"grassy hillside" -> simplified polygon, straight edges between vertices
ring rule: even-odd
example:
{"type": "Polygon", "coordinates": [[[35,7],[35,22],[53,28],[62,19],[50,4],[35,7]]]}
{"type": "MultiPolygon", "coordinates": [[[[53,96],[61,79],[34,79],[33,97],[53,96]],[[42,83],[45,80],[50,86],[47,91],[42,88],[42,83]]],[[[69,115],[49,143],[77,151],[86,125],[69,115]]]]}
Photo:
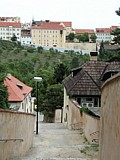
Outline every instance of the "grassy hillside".
{"type": "MultiPolygon", "coordinates": [[[[46,70],[51,72],[51,74],[54,70],[54,68],[57,64],[62,63],[64,63],[69,69],[70,70],[72,68],[77,67],[89,59],[89,56],[87,55],[81,56],[83,55],[77,55],[73,52],[71,51],[67,53],[63,53],[59,52],[56,50],[50,49],[50,51],[48,51],[42,50],[38,52],[38,49],[28,47],[24,47],[19,44],[16,44],[12,42],[8,41],[0,40],[0,64],[3,65],[6,72],[10,72],[14,75],[18,77],[21,75],[22,80],[24,81],[24,76],[27,76],[28,72],[30,75],[30,73],[34,74],[33,76],[40,70],[46,70]],[[24,73],[25,71],[25,75],[24,73]]],[[[25,82],[28,83],[28,81],[25,82]]]]}

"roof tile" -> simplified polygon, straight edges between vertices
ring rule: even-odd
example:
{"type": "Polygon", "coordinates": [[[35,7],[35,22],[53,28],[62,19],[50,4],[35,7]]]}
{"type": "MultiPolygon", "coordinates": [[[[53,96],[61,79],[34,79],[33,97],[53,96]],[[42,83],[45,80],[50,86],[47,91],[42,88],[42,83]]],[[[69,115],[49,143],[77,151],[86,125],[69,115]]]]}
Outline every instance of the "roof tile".
{"type": "Polygon", "coordinates": [[[24,99],[32,90],[32,88],[26,85],[22,82],[13,76],[11,74],[10,78],[6,77],[4,81],[5,86],[9,87],[8,88],[8,95],[9,93],[8,101],[11,101],[9,102],[13,101],[18,102],[19,100],[19,102],[24,100],[24,99]]]}

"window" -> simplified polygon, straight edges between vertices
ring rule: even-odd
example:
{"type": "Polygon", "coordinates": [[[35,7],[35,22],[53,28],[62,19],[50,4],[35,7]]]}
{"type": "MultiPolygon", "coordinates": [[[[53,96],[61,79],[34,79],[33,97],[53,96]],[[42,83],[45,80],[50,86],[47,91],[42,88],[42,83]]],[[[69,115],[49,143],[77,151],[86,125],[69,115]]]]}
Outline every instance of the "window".
{"type": "Polygon", "coordinates": [[[94,98],[94,107],[99,107],[98,104],[98,98],[94,98]]]}
{"type": "Polygon", "coordinates": [[[78,104],[81,104],[81,98],[78,97],[77,100],[78,104]]]}

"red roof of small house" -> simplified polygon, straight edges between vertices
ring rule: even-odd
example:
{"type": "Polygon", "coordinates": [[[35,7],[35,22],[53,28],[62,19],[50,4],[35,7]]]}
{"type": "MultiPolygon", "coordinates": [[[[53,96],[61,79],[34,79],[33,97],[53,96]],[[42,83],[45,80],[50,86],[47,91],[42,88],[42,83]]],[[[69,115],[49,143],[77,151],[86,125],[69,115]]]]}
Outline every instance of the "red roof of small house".
{"type": "Polygon", "coordinates": [[[39,26],[32,26],[32,29],[40,29],[53,30],[64,30],[64,27],[61,25],[56,23],[50,22],[46,22],[48,23],[44,23],[39,26]]]}
{"type": "Polygon", "coordinates": [[[109,28],[96,28],[96,33],[110,33],[111,31],[111,29],[109,28]]]}
{"type": "Polygon", "coordinates": [[[20,102],[23,101],[26,96],[32,91],[32,88],[26,85],[22,82],[13,76],[9,74],[8,77],[7,75],[4,81],[5,86],[9,87],[8,88],[8,95],[9,93],[8,101],[10,102],[14,102],[12,101],[16,102],[20,102]]]}
{"type": "Polygon", "coordinates": [[[111,26],[111,30],[114,30],[119,27],[117,26],[111,26]]]}
{"type": "Polygon", "coordinates": [[[84,34],[82,33],[94,34],[94,30],[92,29],[75,29],[75,34],[84,34]]]}
{"type": "Polygon", "coordinates": [[[21,23],[17,22],[1,22],[0,20],[0,27],[7,27],[11,26],[15,28],[21,28],[21,23]]]}

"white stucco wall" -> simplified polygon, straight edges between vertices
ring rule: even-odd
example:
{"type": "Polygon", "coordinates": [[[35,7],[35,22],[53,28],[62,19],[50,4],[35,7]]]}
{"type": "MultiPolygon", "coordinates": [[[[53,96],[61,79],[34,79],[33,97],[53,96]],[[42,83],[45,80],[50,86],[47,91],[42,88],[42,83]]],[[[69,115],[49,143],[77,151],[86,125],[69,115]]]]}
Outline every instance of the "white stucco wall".
{"type": "Polygon", "coordinates": [[[10,106],[11,110],[13,110],[21,112],[33,113],[34,111],[34,99],[36,98],[31,97],[31,93],[29,93],[22,102],[10,102],[10,106]]]}
{"type": "Polygon", "coordinates": [[[31,45],[31,37],[27,36],[23,37],[22,35],[21,37],[21,44],[24,45],[31,45]]]}

